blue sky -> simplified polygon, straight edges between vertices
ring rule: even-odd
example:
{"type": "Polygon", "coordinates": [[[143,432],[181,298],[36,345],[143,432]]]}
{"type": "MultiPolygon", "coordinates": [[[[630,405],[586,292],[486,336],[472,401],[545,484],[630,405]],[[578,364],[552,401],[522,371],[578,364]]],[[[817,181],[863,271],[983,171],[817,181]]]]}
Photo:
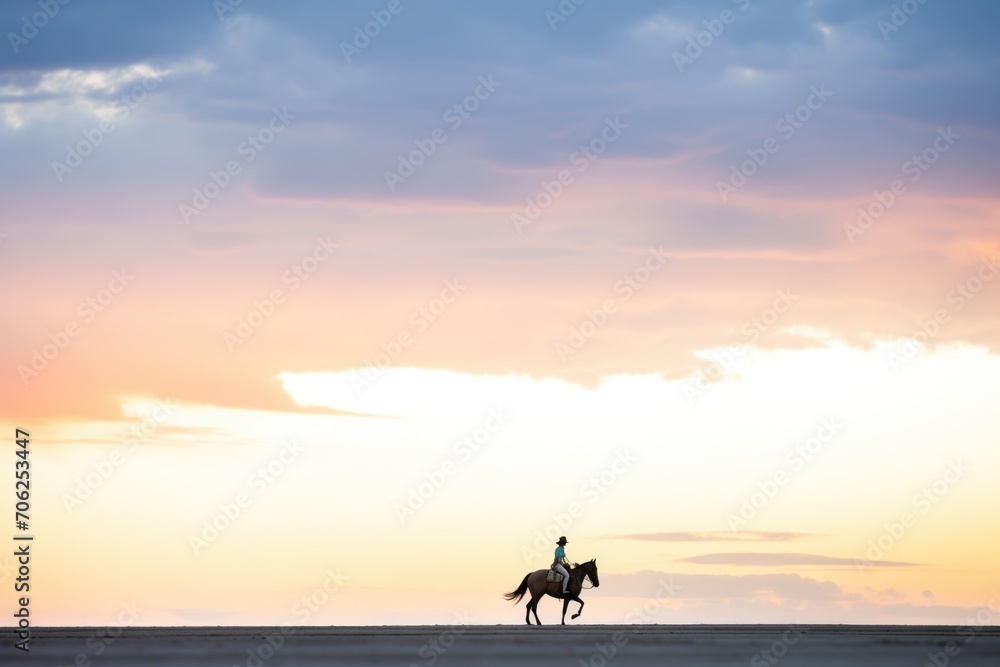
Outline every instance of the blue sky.
{"type": "MultiPolygon", "coordinates": [[[[401,202],[427,197],[506,203],[519,200],[523,169],[555,168],[609,116],[624,115],[632,127],[614,151],[621,159],[680,160],[686,172],[712,182],[746,151],[772,134],[775,121],[804,102],[812,85],[826,85],[836,95],[817,117],[819,126],[802,133],[753,187],[767,191],[791,180],[796,194],[850,196],[866,192],[869,182],[921,147],[929,127],[955,125],[983,140],[965,148],[963,164],[941,169],[934,185],[973,196],[987,192],[996,154],[988,145],[995,128],[996,87],[983,84],[995,66],[996,47],[989,30],[1000,10],[988,2],[928,2],[885,40],[877,23],[892,18],[892,4],[849,2],[737,3],[635,2],[622,6],[590,0],[552,30],[544,12],[558,10],[558,3],[401,3],[403,11],[348,65],[340,47],[386,3],[298,3],[280,8],[247,0],[220,19],[210,2],[184,2],[148,7],[126,2],[70,3],[16,54],[5,48],[0,65],[6,83],[25,92],[5,102],[17,104],[33,121],[16,134],[5,128],[5,142],[20,168],[7,167],[5,183],[44,191],[54,185],[43,167],[92,120],[87,115],[46,117],[31,106],[46,101],[71,106],[81,98],[114,98],[119,91],[32,90],[43,73],[65,68],[107,70],[145,63],[169,74],[123,133],[138,139],[102,148],[101,165],[74,174],[73,183],[90,191],[123,181],[140,191],[167,186],[182,169],[207,169],[228,152],[244,126],[262,123],[273,106],[293,108],[300,129],[255,173],[255,187],[266,195],[351,200],[381,198],[385,189],[382,174],[413,141],[441,125],[441,114],[473,91],[477,77],[492,74],[503,85],[450,140],[449,154],[394,195],[401,202]],[[725,9],[736,19],[680,74],[672,56],[725,9]]],[[[0,22],[13,27],[38,6],[14,1],[0,9],[0,22]]]]}

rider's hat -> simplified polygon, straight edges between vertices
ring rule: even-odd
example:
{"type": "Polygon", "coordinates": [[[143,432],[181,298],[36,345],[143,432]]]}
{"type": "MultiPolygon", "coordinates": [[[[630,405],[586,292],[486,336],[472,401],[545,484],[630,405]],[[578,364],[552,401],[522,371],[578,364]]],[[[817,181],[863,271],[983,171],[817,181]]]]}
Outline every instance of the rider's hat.
{"type": "Polygon", "coordinates": [[[567,539],[565,536],[561,536],[557,542],[558,545],[564,545],[568,543],[567,539]]]}

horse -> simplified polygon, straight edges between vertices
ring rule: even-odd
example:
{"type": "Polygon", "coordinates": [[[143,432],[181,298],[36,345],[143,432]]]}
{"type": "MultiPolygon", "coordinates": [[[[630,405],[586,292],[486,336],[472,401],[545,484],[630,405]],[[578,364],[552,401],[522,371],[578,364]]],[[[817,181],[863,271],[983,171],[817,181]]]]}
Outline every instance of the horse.
{"type": "Polygon", "coordinates": [[[540,598],[546,594],[563,600],[562,622],[565,626],[565,617],[570,601],[575,601],[581,603],[578,612],[572,615],[570,619],[575,619],[582,614],[584,603],[579,596],[582,589],[584,578],[589,578],[594,587],[600,587],[596,558],[581,565],[576,565],[570,570],[568,592],[564,597],[562,593],[562,582],[546,582],[546,576],[547,570],[537,570],[526,575],[517,589],[502,596],[507,600],[517,603],[524,597],[526,593],[530,592],[530,599],[526,606],[526,624],[531,625],[530,616],[533,612],[537,624],[541,625],[537,612],[537,605],[540,598]]]}

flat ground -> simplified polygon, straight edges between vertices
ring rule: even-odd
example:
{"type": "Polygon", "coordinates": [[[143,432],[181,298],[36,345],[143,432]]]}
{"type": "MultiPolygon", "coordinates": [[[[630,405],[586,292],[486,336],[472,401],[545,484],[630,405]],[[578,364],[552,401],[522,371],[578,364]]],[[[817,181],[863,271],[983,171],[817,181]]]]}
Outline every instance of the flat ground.
{"type": "Polygon", "coordinates": [[[1000,627],[967,630],[938,626],[789,626],[722,625],[677,626],[635,625],[542,626],[398,626],[270,628],[260,627],[128,628],[112,639],[104,628],[34,628],[30,656],[12,648],[14,633],[9,629],[0,630],[0,665],[34,664],[116,667],[150,665],[165,667],[199,665],[230,666],[397,665],[403,667],[441,665],[528,667],[545,665],[590,666],[676,665],[680,667],[735,665],[758,667],[768,665],[821,667],[839,665],[997,667],[1000,663],[1000,627]]]}

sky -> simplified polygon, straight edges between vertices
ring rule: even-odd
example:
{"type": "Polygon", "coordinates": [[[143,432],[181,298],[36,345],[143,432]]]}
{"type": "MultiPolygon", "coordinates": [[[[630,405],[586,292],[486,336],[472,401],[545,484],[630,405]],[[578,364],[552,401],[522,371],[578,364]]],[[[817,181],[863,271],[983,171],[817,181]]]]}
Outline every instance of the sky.
{"type": "MultiPolygon", "coordinates": [[[[586,591],[585,623],[984,623],[1000,605],[999,536],[1000,247],[997,4],[983,1],[742,0],[284,2],[222,0],[21,2],[0,3],[0,274],[3,280],[0,423],[9,437],[2,466],[16,466],[15,429],[30,432],[33,619],[37,625],[521,623],[523,609],[501,599],[530,571],[547,567],[560,534],[574,563],[597,558],[601,587],[586,591]]],[[[0,613],[11,619],[15,561],[0,555],[0,613]]],[[[13,475],[4,473],[0,494],[14,504],[13,475]]],[[[541,603],[543,622],[557,621],[557,602],[541,603]]]]}

